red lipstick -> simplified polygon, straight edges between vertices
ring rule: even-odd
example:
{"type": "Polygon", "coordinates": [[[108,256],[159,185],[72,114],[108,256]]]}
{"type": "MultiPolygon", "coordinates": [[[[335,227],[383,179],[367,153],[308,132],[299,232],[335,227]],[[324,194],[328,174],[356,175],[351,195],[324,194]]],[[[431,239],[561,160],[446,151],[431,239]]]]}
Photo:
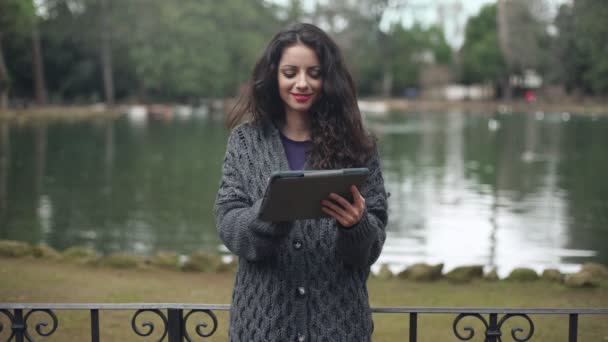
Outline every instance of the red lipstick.
{"type": "Polygon", "coordinates": [[[297,102],[307,102],[312,96],[312,94],[301,94],[291,93],[291,94],[297,102]]]}

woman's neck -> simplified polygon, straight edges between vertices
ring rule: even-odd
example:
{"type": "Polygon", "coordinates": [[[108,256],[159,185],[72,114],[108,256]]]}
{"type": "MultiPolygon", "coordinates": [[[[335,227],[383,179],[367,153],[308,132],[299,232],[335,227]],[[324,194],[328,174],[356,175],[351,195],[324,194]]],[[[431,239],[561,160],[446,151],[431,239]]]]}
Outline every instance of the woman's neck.
{"type": "Polygon", "coordinates": [[[295,141],[305,141],[310,140],[311,136],[310,119],[308,113],[297,112],[293,112],[287,111],[285,117],[285,121],[282,126],[281,129],[282,134],[288,138],[295,141]]]}

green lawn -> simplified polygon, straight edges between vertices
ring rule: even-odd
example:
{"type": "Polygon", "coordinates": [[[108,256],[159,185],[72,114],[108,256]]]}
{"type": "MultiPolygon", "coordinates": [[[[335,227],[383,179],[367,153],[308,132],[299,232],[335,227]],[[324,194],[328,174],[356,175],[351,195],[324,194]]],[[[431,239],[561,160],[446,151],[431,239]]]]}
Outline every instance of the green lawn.
{"type": "MultiPolygon", "coordinates": [[[[109,303],[143,302],[210,303],[230,303],[233,274],[204,274],[155,269],[120,270],[39,260],[29,258],[17,259],[0,258],[0,302],[109,303]]],[[[465,285],[456,285],[442,281],[434,283],[415,283],[397,279],[389,280],[372,279],[368,282],[372,306],[489,307],[555,307],[560,308],[583,307],[608,307],[608,286],[592,289],[573,289],[540,281],[531,283],[487,282],[481,281],[465,285]]],[[[102,311],[100,315],[101,341],[154,341],[161,325],[153,316],[142,317],[141,321],[150,320],[157,323],[152,338],[140,338],[129,328],[133,312],[119,311],[102,311]]],[[[88,312],[76,311],[58,311],[59,329],[49,338],[33,336],[38,341],[90,341],[90,326],[88,312]]],[[[419,341],[459,341],[451,331],[455,315],[428,314],[419,316],[419,341]]],[[[374,314],[375,328],[374,341],[406,341],[408,334],[408,316],[404,314],[374,314]]],[[[568,317],[564,315],[548,316],[531,316],[535,325],[535,333],[531,341],[567,341],[567,329],[568,317]]],[[[608,341],[608,315],[602,316],[584,316],[579,318],[579,341],[587,342],[608,341]]],[[[227,341],[227,312],[216,312],[220,321],[218,330],[209,341],[227,341]]],[[[461,325],[472,325],[477,333],[471,341],[483,341],[481,324],[471,319],[461,325]]],[[[513,324],[503,327],[503,341],[512,341],[509,335],[513,324]]],[[[0,340],[7,340],[7,319],[0,315],[5,328],[0,334],[0,340]]],[[[513,318],[510,322],[525,328],[524,320],[513,318]]]]}

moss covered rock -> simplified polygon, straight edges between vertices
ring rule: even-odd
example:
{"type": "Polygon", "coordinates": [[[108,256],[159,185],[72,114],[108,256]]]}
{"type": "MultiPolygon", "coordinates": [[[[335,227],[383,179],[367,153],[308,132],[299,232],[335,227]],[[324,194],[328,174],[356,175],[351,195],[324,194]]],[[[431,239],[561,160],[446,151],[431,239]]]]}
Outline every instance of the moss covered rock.
{"type": "Polygon", "coordinates": [[[598,287],[600,283],[600,279],[591,272],[583,270],[579,272],[574,274],[566,275],[564,284],[569,287],[576,288],[594,287],[598,287]]]}
{"type": "Polygon", "coordinates": [[[216,272],[222,262],[220,257],[217,255],[202,251],[197,251],[192,253],[182,267],[182,270],[187,271],[202,272],[209,273],[216,272]]]}
{"type": "Polygon", "coordinates": [[[142,256],[135,255],[127,253],[114,253],[103,257],[98,260],[98,265],[108,267],[123,269],[131,269],[136,268],[143,264],[144,260],[142,256]]]}
{"type": "Polygon", "coordinates": [[[447,273],[445,276],[450,282],[461,283],[467,283],[475,279],[481,279],[483,276],[483,265],[474,265],[470,266],[464,266],[458,267],[447,273]]]}
{"type": "Polygon", "coordinates": [[[416,281],[434,281],[440,279],[442,275],[443,264],[431,265],[424,263],[418,263],[412,265],[398,275],[399,278],[411,280],[416,281]]]}
{"type": "Polygon", "coordinates": [[[581,271],[588,272],[595,278],[599,280],[608,280],[608,268],[602,264],[589,262],[582,265],[581,271]]]}
{"type": "Polygon", "coordinates": [[[497,269],[495,268],[494,268],[491,270],[483,276],[483,279],[487,281],[496,281],[500,280],[500,277],[498,275],[497,269]]]}
{"type": "Polygon", "coordinates": [[[179,266],[179,257],[177,253],[173,252],[159,251],[155,255],[148,259],[149,264],[159,267],[163,268],[172,269],[177,269],[179,266]]]}
{"type": "Polygon", "coordinates": [[[61,253],[60,253],[51,247],[45,244],[39,244],[37,245],[32,247],[32,255],[36,257],[37,258],[48,260],[58,260],[62,258],[62,257],[61,253]]]}
{"type": "Polygon", "coordinates": [[[217,267],[216,271],[219,273],[236,273],[238,266],[238,259],[234,256],[231,261],[226,263],[227,262],[221,262],[217,267]]]}
{"type": "Polygon", "coordinates": [[[80,262],[85,263],[90,263],[97,260],[97,253],[92,249],[87,247],[79,246],[76,246],[65,249],[62,253],[63,258],[67,260],[80,262]]]}
{"type": "Polygon", "coordinates": [[[541,279],[549,282],[562,283],[563,283],[564,279],[564,276],[559,270],[555,269],[545,269],[541,275],[541,279]]]}
{"type": "Polygon", "coordinates": [[[32,254],[32,247],[28,243],[20,241],[8,240],[0,240],[0,257],[22,257],[27,256],[32,254]]]}
{"type": "Polygon", "coordinates": [[[380,269],[376,275],[374,276],[377,278],[385,280],[391,279],[394,275],[393,274],[389,268],[387,264],[382,264],[380,269]]]}
{"type": "Polygon", "coordinates": [[[512,281],[534,281],[539,279],[539,277],[537,273],[533,269],[527,268],[515,268],[509,275],[506,279],[512,281]]]}

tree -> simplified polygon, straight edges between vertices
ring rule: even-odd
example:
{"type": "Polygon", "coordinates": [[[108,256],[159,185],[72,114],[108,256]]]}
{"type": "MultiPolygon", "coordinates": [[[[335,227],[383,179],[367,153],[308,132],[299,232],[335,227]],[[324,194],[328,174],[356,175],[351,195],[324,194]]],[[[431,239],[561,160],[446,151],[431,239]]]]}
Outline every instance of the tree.
{"type": "Polygon", "coordinates": [[[286,20],[284,20],[288,23],[298,22],[302,21],[305,15],[305,12],[302,5],[302,0],[290,0],[290,2],[288,6],[286,16],[286,20]]]}
{"type": "Polygon", "coordinates": [[[496,27],[497,9],[496,4],[483,6],[478,15],[471,17],[467,22],[465,30],[465,37],[463,46],[460,51],[461,57],[461,76],[464,83],[468,84],[480,82],[492,82],[497,84],[507,76],[507,72],[506,64],[500,49],[496,27]]]}
{"type": "Polygon", "coordinates": [[[401,93],[403,89],[410,87],[419,87],[420,72],[425,65],[435,64],[448,65],[451,63],[451,49],[446,40],[442,29],[437,26],[432,26],[426,29],[418,23],[407,29],[400,25],[395,25],[389,30],[388,35],[390,40],[391,54],[395,57],[392,61],[391,72],[394,76],[394,85],[392,90],[392,94],[397,95],[401,93]]]}
{"type": "Polygon", "coordinates": [[[556,77],[566,85],[567,90],[571,91],[577,89],[589,94],[600,95],[608,95],[608,61],[606,57],[608,50],[606,42],[608,35],[608,28],[605,24],[605,19],[608,15],[608,5],[605,1],[589,0],[577,0],[571,5],[565,4],[560,7],[555,23],[557,30],[557,36],[554,43],[554,51],[557,56],[557,70],[562,70],[556,77]]]}
{"type": "Polygon", "coordinates": [[[14,0],[2,0],[0,3],[0,109],[7,107],[9,90],[11,86],[11,78],[4,58],[3,41],[6,36],[19,37],[28,36],[31,32],[32,23],[34,16],[34,9],[32,1],[14,0]]]}
{"type": "Polygon", "coordinates": [[[274,14],[260,0],[250,1],[229,0],[221,2],[203,2],[196,0],[152,0],[146,1],[138,0],[136,8],[141,18],[136,24],[131,33],[132,41],[130,52],[143,93],[149,96],[171,97],[187,101],[202,97],[220,97],[234,94],[240,84],[246,81],[255,60],[265,44],[280,25],[274,14]]]}
{"type": "Polygon", "coordinates": [[[106,104],[109,106],[113,106],[115,101],[114,84],[112,62],[111,33],[111,26],[109,23],[111,15],[107,0],[98,0],[99,12],[101,42],[100,51],[100,58],[102,71],[104,92],[106,104]]]}
{"type": "Polygon", "coordinates": [[[502,80],[503,97],[509,100],[512,96],[512,89],[509,81],[509,77],[514,74],[522,74],[525,69],[537,69],[542,59],[540,45],[546,25],[541,20],[545,11],[544,0],[498,0],[496,16],[499,46],[503,56],[507,71],[502,80]]]}
{"type": "Polygon", "coordinates": [[[42,47],[37,19],[37,17],[32,26],[32,54],[33,74],[35,94],[36,102],[40,105],[47,105],[48,97],[45,78],[44,63],[42,53],[42,47]]]}

